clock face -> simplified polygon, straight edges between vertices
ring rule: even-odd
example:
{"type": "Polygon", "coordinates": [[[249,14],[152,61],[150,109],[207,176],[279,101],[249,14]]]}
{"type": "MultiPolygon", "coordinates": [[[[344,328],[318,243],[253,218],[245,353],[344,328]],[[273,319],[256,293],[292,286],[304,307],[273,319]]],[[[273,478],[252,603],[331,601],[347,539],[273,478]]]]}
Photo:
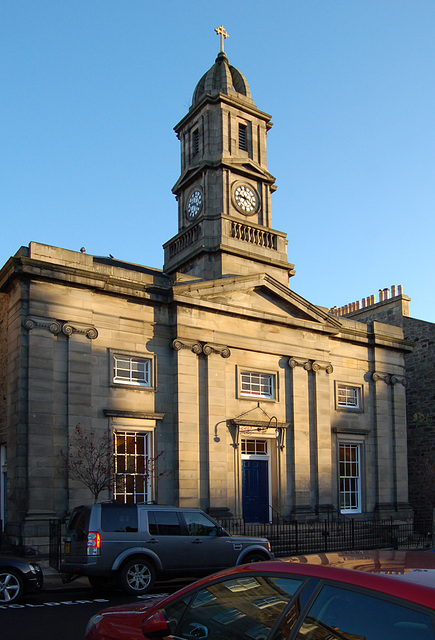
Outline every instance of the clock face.
{"type": "Polygon", "coordinates": [[[258,206],[258,198],[256,193],[253,188],[247,185],[240,185],[235,188],[234,194],[234,200],[237,207],[242,213],[248,214],[252,214],[257,210],[258,206]]]}
{"type": "Polygon", "coordinates": [[[195,189],[191,194],[188,201],[187,208],[187,215],[188,219],[193,220],[198,215],[202,208],[202,194],[199,189],[195,189]]]}

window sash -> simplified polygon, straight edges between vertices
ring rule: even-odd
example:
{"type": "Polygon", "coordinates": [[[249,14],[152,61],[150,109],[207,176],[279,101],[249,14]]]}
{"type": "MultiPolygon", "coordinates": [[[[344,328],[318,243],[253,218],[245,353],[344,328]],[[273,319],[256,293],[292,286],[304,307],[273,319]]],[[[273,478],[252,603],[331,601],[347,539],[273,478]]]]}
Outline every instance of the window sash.
{"type": "Polygon", "coordinates": [[[360,388],[346,385],[337,385],[337,405],[340,407],[355,408],[359,408],[360,404],[359,400],[360,388]]]}
{"type": "Polygon", "coordinates": [[[240,395],[245,396],[249,396],[269,398],[275,398],[274,380],[274,376],[271,374],[252,372],[241,372],[240,377],[240,395]]]}
{"type": "Polygon", "coordinates": [[[151,499],[151,470],[150,447],[150,433],[136,432],[114,432],[114,499],[121,503],[129,503],[146,502],[151,499]]]}
{"type": "Polygon", "coordinates": [[[151,370],[151,360],[124,356],[114,356],[113,373],[113,381],[115,382],[132,385],[145,386],[151,386],[151,378],[150,374],[151,370]]]}
{"type": "Polygon", "coordinates": [[[357,444],[340,443],[339,446],[339,477],[340,509],[342,513],[361,512],[361,491],[360,462],[361,446],[357,444]]]}

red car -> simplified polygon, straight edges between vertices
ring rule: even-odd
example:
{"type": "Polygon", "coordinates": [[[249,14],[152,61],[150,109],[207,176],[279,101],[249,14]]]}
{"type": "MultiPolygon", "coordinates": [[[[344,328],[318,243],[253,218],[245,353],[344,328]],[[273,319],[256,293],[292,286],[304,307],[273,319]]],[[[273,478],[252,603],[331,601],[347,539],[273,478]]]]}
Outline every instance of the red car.
{"type": "Polygon", "coordinates": [[[345,552],[304,556],[243,565],[215,574],[188,586],[168,597],[152,596],[138,603],[103,610],[90,620],[86,632],[86,640],[157,640],[167,638],[200,640],[435,640],[435,554],[424,552],[379,551],[375,552],[345,552]]]}

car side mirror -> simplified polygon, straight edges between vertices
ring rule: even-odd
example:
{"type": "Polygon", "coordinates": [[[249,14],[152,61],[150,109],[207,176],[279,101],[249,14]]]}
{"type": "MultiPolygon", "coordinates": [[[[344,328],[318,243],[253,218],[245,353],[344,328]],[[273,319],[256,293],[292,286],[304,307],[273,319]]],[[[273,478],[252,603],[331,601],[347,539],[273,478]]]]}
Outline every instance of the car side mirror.
{"type": "Polygon", "coordinates": [[[144,620],[141,627],[144,637],[153,640],[159,640],[170,634],[170,632],[165,614],[163,610],[164,609],[160,609],[149,617],[144,620]]]}

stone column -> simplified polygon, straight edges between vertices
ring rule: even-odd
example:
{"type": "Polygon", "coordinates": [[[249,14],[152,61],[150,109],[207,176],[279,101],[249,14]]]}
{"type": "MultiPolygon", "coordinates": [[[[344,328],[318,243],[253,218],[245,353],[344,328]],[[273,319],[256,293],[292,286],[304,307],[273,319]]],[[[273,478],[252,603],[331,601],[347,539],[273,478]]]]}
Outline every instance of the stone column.
{"type": "Polygon", "coordinates": [[[226,407],[226,359],[231,355],[228,347],[210,344],[204,344],[203,351],[207,357],[206,361],[207,371],[207,415],[208,439],[208,451],[204,461],[208,468],[205,470],[208,476],[208,491],[209,507],[214,508],[229,507],[228,492],[233,490],[233,486],[228,486],[229,479],[228,468],[228,456],[230,452],[227,443],[227,428],[225,423],[226,407]]]}
{"type": "Polygon", "coordinates": [[[371,375],[375,385],[375,411],[376,445],[376,469],[377,479],[376,502],[375,510],[384,515],[388,515],[388,511],[391,509],[394,502],[393,487],[393,458],[392,435],[393,428],[392,417],[390,393],[390,377],[388,374],[375,372],[371,375]]]}
{"type": "Polygon", "coordinates": [[[315,414],[317,445],[317,494],[319,511],[323,510],[333,503],[332,494],[332,453],[330,407],[330,383],[329,376],[333,371],[332,363],[316,361],[312,363],[312,370],[315,375],[315,414]]]}
{"type": "Polygon", "coordinates": [[[294,501],[293,510],[296,514],[301,513],[311,513],[312,509],[310,492],[311,476],[310,453],[309,402],[308,377],[311,366],[308,360],[300,358],[291,357],[288,362],[293,374],[293,422],[294,454],[294,501]]]}
{"type": "Polygon", "coordinates": [[[202,347],[200,343],[191,340],[177,339],[172,344],[176,352],[177,398],[178,430],[178,473],[179,507],[197,507],[200,494],[200,462],[199,439],[199,371],[198,354],[202,352],[202,347]]]}

